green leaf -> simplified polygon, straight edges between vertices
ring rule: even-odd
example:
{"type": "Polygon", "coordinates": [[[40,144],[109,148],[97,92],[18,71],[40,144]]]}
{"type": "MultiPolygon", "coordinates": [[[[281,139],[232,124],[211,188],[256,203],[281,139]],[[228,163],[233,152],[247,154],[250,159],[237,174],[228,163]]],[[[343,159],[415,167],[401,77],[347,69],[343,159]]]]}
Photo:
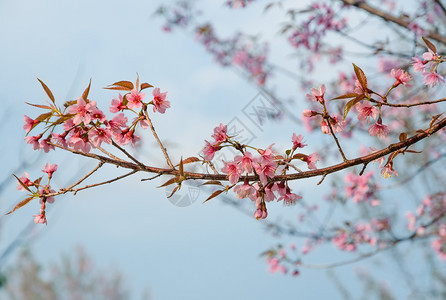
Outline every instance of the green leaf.
{"type": "Polygon", "coordinates": [[[29,197],[23,200],[17,204],[14,208],[14,209],[7,213],[5,214],[7,215],[11,214],[11,213],[20,208],[24,206],[30,202],[34,197],[32,196],[30,197],[29,197]]]}
{"type": "Polygon", "coordinates": [[[348,99],[357,97],[360,94],[354,93],[348,93],[334,98],[332,99],[330,99],[330,101],[334,100],[343,99],[348,99]]]}
{"type": "Polygon", "coordinates": [[[437,50],[434,44],[428,40],[426,38],[422,37],[423,40],[429,49],[433,51],[435,53],[437,53],[437,50]]]}
{"type": "Polygon", "coordinates": [[[212,199],[213,198],[217,197],[219,195],[226,190],[218,190],[216,191],[207,198],[203,203],[203,204],[208,201],[212,199]]]}
{"type": "Polygon", "coordinates": [[[48,96],[55,105],[55,99],[52,93],[48,87],[38,78],[37,78],[38,80],[41,84],[43,88],[47,94],[48,96]]]}
{"type": "Polygon", "coordinates": [[[353,63],[355,73],[357,77],[357,78],[361,85],[364,91],[367,91],[367,79],[364,73],[361,68],[360,68],[354,64],[353,63]]]}
{"type": "Polygon", "coordinates": [[[344,111],[343,120],[345,120],[350,109],[360,101],[364,99],[366,97],[363,95],[359,95],[354,99],[353,99],[346,103],[345,108],[344,106],[344,111]]]}

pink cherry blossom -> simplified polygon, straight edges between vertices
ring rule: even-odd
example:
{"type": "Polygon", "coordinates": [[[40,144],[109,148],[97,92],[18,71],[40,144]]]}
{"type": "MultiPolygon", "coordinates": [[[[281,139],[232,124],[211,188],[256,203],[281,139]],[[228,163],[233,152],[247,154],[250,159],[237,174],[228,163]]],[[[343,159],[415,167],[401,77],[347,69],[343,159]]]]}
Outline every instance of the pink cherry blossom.
{"type": "Polygon", "coordinates": [[[219,126],[214,128],[214,133],[212,136],[215,140],[217,142],[225,142],[227,139],[228,138],[227,133],[227,125],[220,124],[219,126]]]}
{"type": "Polygon", "coordinates": [[[78,125],[83,122],[86,125],[90,123],[92,119],[91,117],[91,113],[96,109],[96,103],[95,101],[91,101],[87,104],[83,98],[83,96],[79,97],[77,101],[77,105],[73,105],[69,107],[69,111],[71,114],[75,114],[73,121],[74,125],[78,125]]]}
{"type": "Polygon", "coordinates": [[[51,150],[55,150],[55,148],[54,146],[50,144],[52,136],[50,135],[45,139],[41,140],[40,144],[40,148],[44,150],[45,153],[47,153],[51,150]]]}
{"type": "Polygon", "coordinates": [[[117,113],[117,112],[125,110],[127,107],[127,106],[123,104],[123,98],[121,94],[119,94],[118,97],[118,99],[112,99],[110,108],[109,109],[110,112],[113,113],[117,113]]]}
{"type": "Polygon", "coordinates": [[[249,173],[248,174],[253,172],[253,160],[252,155],[250,152],[246,151],[245,152],[243,156],[237,156],[236,155],[235,160],[238,164],[239,168],[242,173],[245,172],[249,173]]]}
{"type": "Polygon", "coordinates": [[[170,102],[164,99],[166,99],[167,92],[163,93],[160,93],[160,89],[159,88],[155,88],[152,93],[154,98],[152,101],[153,105],[154,105],[153,110],[153,112],[159,111],[160,113],[164,114],[167,108],[170,108],[170,102]]]}
{"type": "Polygon", "coordinates": [[[52,165],[49,163],[48,162],[45,166],[44,170],[41,170],[44,172],[48,174],[48,178],[50,179],[52,178],[52,174],[57,170],[58,166],[57,164],[52,165]]]}
{"type": "Polygon", "coordinates": [[[440,82],[443,83],[445,82],[444,77],[440,75],[436,72],[423,72],[422,74],[424,78],[422,83],[430,87],[433,87],[439,84],[440,82]]]}
{"type": "Polygon", "coordinates": [[[42,134],[40,134],[36,136],[29,136],[25,137],[26,142],[29,144],[33,145],[33,149],[36,150],[40,149],[40,145],[39,141],[42,136],[42,134]]]}
{"type": "Polygon", "coordinates": [[[66,149],[68,148],[68,144],[66,140],[66,135],[67,137],[68,132],[64,132],[63,134],[59,134],[55,133],[52,134],[53,142],[54,143],[60,145],[65,149],[66,149]]]}
{"type": "Polygon", "coordinates": [[[271,178],[274,177],[276,168],[276,163],[275,163],[271,161],[265,160],[260,159],[255,161],[254,166],[256,172],[259,176],[262,184],[265,185],[267,184],[267,178],[271,178]]]}
{"type": "Polygon", "coordinates": [[[368,130],[370,135],[372,136],[376,135],[379,138],[385,138],[390,132],[390,130],[387,125],[382,124],[379,118],[378,120],[374,125],[370,126],[369,130],[368,130]]]}
{"type": "Polygon", "coordinates": [[[319,157],[317,153],[314,153],[306,157],[302,160],[307,163],[309,169],[317,169],[316,165],[315,167],[315,161],[316,163],[319,159],[319,157]]]}
{"type": "Polygon", "coordinates": [[[224,167],[220,170],[223,172],[227,174],[228,174],[228,178],[230,183],[233,184],[237,183],[241,175],[241,174],[238,167],[236,162],[227,162],[223,161],[224,163],[224,167]]]}
{"type": "Polygon", "coordinates": [[[205,146],[203,150],[204,156],[205,156],[205,160],[209,161],[212,160],[215,154],[215,152],[219,151],[222,148],[218,145],[221,143],[211,143],[205,140],[206,145],[205,146]]]}
{"type": "MultiPolygon", "coordinates": [[[[19,178],[22,183],[23,183],[28,187],[33,185],[33,183],[29,178],[29,174],[26,172],[24,172],[24,175],[19,178]]],[[[18,190],[22,191],[26,189],[19,183],[17,183],[17,190],[18,190]]]]}
{"type": "Polygon", "coordinates": [[[396,82],[392,85],[395,87],[401,84],[408,87],[412,86],[409,83],[412,78],[408,73],[401,69],[393,69],[391,70],[391,74],[396,80],[396,82]]]}
{"type": "Polygon", "coordinates": [[[128,120],[123,113],[120,113],[114,117],[113,118],[112,120],[104,122],[106,123],[107,129],[111,130],[113,132],[120,132],[121,130],[121,128],[123,128],[127,127],[127,122],[128,120]]]}
{"type": "Polygon", "coordinates": [[[102,142],[109,144],[113,143],[112,142],[112,133],[109,129],[99,128],[94,128],[89,131],[88,136],[89,140],[94,147],[96,148],[100,147],[102,142]]]}
{"type": "Polygon", "coordinates": [[[29,133],[32,128],[37,124],[40,122],[38,120],[34,120],[25,115],[24,114],[24,119],[25,123],[23,127],[23,129],[27,132],[25,133],[29,133]]]}
{"type": "Polygon", "coordinates": [[[254,187],[250,185],[248,181],[246,179],[243,185],[240,185],[240,184],[234,187],[234,192],[236,193],[236,197],[239,199],[240,199],[246,198],[252,196],[256,192],[254,187]]]}
{"type": "Polygon", "coordinates": [[[373,106],[367,101],[366,101],[362,103],[357,103],[356,106],[355,106],[358,112],[358,119],[363,122],[364,121],[370,122],[369,121],[370,117],[373,117],[371,118],[376,119],[378,116],[379,111],[378,110],[375,106],[373,106]]]}
{"type": "Polygon", "coordinates": [[[312,95],[308,94],[306,96],[313,101],[318,101],[322,103],[324,100],[324,95],[326,91],[325,85],[323,84],[318,88],[311,88],[311,94],[312,95]]]}
{"type": "Polygon", "coordinates": [[[131,109],[135,109],[141,107],[142,105],[142,101],[143,101],[145,97],[145,93],[139,93],[136,89],[132,89],[131,93],[126,95],[126,98],[128,101],[127,107],[131,109]]]}
{"type": "Polygon", "coordinates": [[[303,112],[303,116],[307,118],[310,118],[318,114],[317,112],[312,110],[306,109],[304,109],[303,112]]]}
{"type": "Polygon", "coordinates": [[[96,119],[100,121],[100,122],[104,122],[106,119],[106,117],[104,113],[100,110],[96,108],[96,110],[95,108],[91,114],[92,119],[96,119]]]}
{"type": "Polygon", "coordinates": [[[41,204],[45,203],[54,203],[55,199],[54,200],[54,196],[43,196],[46,194],[50,194],[55,193],[55,189],[54,191],[50,186],[46,185],[39,189],[40,201],[41,204]]]}
{"type": "Polygon", "coordinates": [[[302,148],[308,145],[301,140],[303,140],[303,136],[301,135],[296,136],[296,135],[294,132],[292,138],[293,146],[293,150],[297,149],[298,148],[302,148]]]}

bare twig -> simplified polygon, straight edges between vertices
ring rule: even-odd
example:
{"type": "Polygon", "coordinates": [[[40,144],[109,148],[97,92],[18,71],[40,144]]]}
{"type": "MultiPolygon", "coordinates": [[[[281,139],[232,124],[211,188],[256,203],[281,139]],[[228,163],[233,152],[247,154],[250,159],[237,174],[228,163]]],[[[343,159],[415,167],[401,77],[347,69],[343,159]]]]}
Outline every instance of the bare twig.
{"type": "Polygon", "coordinates": [[[407,108],[416,106],[433,104],[437,103],[444,102],[446,101],[446,97],[444,98],[443,98],[436,100],[422,102],[407,104],[394,104],[386,102],[378,101],[374,99],[370,99],[370,102],[376,103],[384,106],[397,107],[405,107],[407,108]]]}
{"type": "Polygon", "coordinates": [[[338,140],[330,123],[330,122],[329,118],[325,118],[326,121],[330,130],[330,132],[333,137],[335,141],[339,151],[344,161],[344,162],[348,161],[342,149],[338,140]]]}
{"type": "Polygon", "coordinates": [[[130,154],[124,149],[117,144],[116,143],[116,142],[112,140],[112,145],[119,149],[122,152],[129,158],[136,163],[141,167],[144,168],[144,164],[143,164],[140,162],[130,154]]]}
{"type": "Polygon", "coordinates": [[[80,184],[81,183],[95,172],[104,165],[104,162],[101,161],[93,170],[88,173],[78,181],[72,185],[67,188],[63,189],[60,190],[70,190],[74,187],[80,184]]]}
{"type": "Polygon", "coordinates": [[[152,132],[160,147],[165,157],[167,163],[171,169],[175,169],[170,159],[166,149],[163,145],[156,132],[153,124],[147,112],[147,109],[144,109],[144,114],[152,132]]]}

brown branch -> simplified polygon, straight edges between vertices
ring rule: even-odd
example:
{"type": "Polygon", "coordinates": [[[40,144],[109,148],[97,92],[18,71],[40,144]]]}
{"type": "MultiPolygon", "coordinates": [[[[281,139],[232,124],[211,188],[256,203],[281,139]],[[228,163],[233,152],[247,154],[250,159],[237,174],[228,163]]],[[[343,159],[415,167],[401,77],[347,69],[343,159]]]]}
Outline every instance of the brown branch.
{"type": "MultiPolygon", "coordinates": [[[[294,180],[326,175],[348,168],[359,165],[367,164],[389,154],[408,147],[433,134],[446,126],[446,117],[445,117],[429,128],[403,141],[397,143],[391,144],[387,147],[383,149],[370,154],[343,162],[335,165],[320,169],[306,171],[301,173],[295,173],[284,175],[277,175],[269,180],[273,181],[294,180]]],[[[86,153],[74,150],[69,148],[65,149],[61,146],[53,143],[49,143],[57,147],[69,151],[75,154],[96,159],[105,163],[112,164],[121,167],[138,171],[167,175],[177,176],[181,175],[179,171],[180,170],[159,168],[150,166],[142,166],[126,161],[117,161],[110,158],[91,153],[86,153]]],[[[208,174],[202,173],[186,172],[184,175],[186,179],[218,180],[227,181],[228,179],[227,174],[208,174]]],[[[250,181],[258,181],[259,177],[255,175],[245,177],[250,181]]],[[[240,177],[239,181],[243,181],[245,179],[240,177]]]]}
{"type": "Polygon", "coordinates": [[[446,7],[442,4],[440,0],[434,0],[434,1],[442,10],[445,15],[446,13],[446,7]]]}
{"type": "Polygon", "coordinates": [[[443,98],[436,100],[422,102],[407,104],[394,104],[386,102],[383,102],[372,99],[370,99],[370,102],[376,103],[384,106],[397,107],[406,107],[406,108],[423,105],[428,105],[437,103],[444,102],[446,101],[446,97],[444,98],[443,98]]]}
{"type": "MultiPolygon", "coordinates": [[[[354,6],[363,10],[371,14],[381,18],[387,22],[391,22],[398,25],[403,28],[408,29],[410,22],[401,18],[396,17],[383,11],[371,6],[364,2],[355,0],[339,0],[345,4],[354,6]]],[[[446,37],[441,35],[437,33],[428,31],[425,37],[435,40],[446,45],[446,37]]]]}
{"type": "Polygon", "coordinates": [[[145,167],[143,166],[145,165],[140,162],[130,154],[124,149],[117,144],[116,143],[116,142],[112,140],[112,145],[119,149],[122,152],[129,158],[139,165],[141,167],[145,167]]]}
{"type": "Polygon", "coordinates": [[[67,188],[61,189],[61,191],[64,190],[70,190],[74,187],[80,184],[81,183],[95,172],[101,167],[104,165],[104,162],[101,161],[94,169],[85,175],[85,176],[75,183],[67,188]]]}
{"type": "Polygon", "coordinates": [[[342,149],[338,140],[330,123],[330,122],[329,118],[325,118],[326,121],[330,130],[330,132],[333,137],[335,141],[339,151],[344,161],[344,162],[348,161],[342,149]]]}
{"type": "Polygon", "coordinates": [[[144,109],[144,114],[152,132],[160,147],[165,157],[167,163],[171,169],[175,169],[170,159],[166,149],[163,145],[156,132],[153,124],[147,112],[147,109],[144,109]]]}

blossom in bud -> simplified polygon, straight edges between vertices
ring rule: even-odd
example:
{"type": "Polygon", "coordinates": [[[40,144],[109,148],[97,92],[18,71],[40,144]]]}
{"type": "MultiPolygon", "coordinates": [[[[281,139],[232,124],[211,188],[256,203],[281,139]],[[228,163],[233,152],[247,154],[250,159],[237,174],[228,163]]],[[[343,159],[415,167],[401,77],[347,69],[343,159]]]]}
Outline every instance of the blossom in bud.
{"type": "Polygon", "coordinates": [[[306,109],[304,109],[303,112],[303,116],[307,118],[313,117],[314,116],[318,114],[317,112],[312,110],[306,109]]]}

